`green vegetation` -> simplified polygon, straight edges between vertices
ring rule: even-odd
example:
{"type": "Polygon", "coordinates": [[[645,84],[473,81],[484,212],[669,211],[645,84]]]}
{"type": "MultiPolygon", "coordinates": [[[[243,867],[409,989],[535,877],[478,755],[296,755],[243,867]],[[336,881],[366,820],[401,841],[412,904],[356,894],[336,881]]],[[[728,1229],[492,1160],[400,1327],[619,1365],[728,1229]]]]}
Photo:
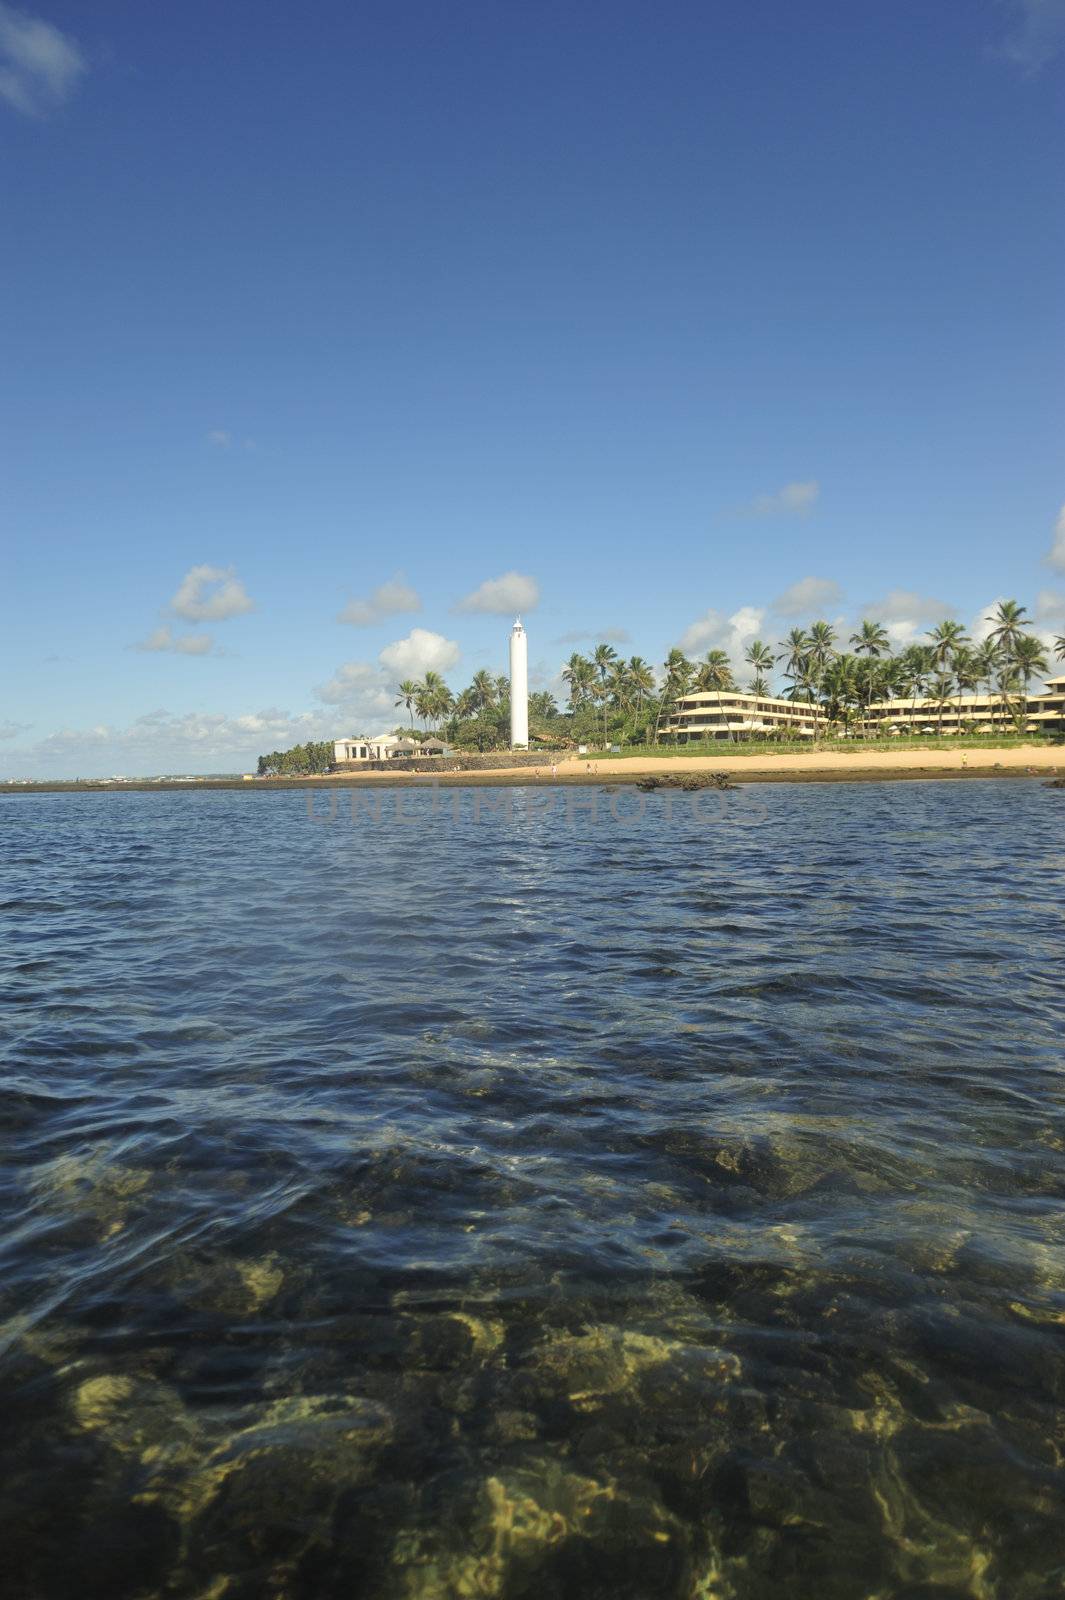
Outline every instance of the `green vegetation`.
{"type": "MultiPolygon", "coordinates": [[[[1014,601],[1002,601],[989,619],[990,635],[975,647],[960,624],[947,618],[929,631],[924,642],[910,643],[895,654],[883,625],[865,618],[841,650],[836,630],[827,621],[817,620],[806,630],[795,628],[775,648],[759,638],[750,644],[743,659],[753,675],[743,687],[759,695],[771,694],[775,667],[785,680],[784,699],[823,706],[829,718],[827,737],[861,738],[866,748],[933,748],[926,734],[886,738],[887,728],[867,729],[870,705],[883,700],[905,700],[927,712],[929,723],[941,730],[954,696],[982,691],[994,700],[994,730],[970,731],[966,744],[988,748],[1022,742],[1031,682],[1048,669],[1047,651],[1029,629],[1026,610],[1014,601]]],[[[569,703],[561,708],[547,690],[529,697],[530,746],[569,750],[582,743],[599,753],[616,744],[628,755],[658,747],[677,701],[693,691],[736,691],[739,687],[726,652],[713,648],[698,662],[672,648],[658,673],[639,655],[623,660],[609,643],[599,643],[588,657],[574,651],[561,672],[569,703]]],[[[509,680],[483,669],[456,695],[436,672],[397,684],[395,703],[410,719],[394,731],[417,738],[432,731],[458,751],[490,752],[509,748],[509,680]]],[[[259,758],[259,775],[296,776],[326,771],[333,760],[332,744],[318,741],[259,758]]],[[[752,736],[744,743],[759,752],[808,748],[811,741],[782,738],[779,732],[752,736]]],[[[714,741],[677,746],[678,753],[704,754],[714,741]]],[[[1065,635],[1055,639],[1054,654],[1065,660],[1065,635]]]]}
{"type": "MultiPolygon", "coordinates": [[[[752,735],[741,743],[729,745],[727,756],[729,760],[770,755],[795,754],[797,750],[854,748],[855,752],[892,751],[930,752],[943,749],[942,739],[935,735],[927,735],[856,738],[838,734],[821,741],[782,739],[776,736],[752,735]]],[[[965,752],[972,751],[1040,747],[1059,748],[1062,740],[1046,735],[1005,733],[968,735],[960,746],[952,739],[951,744],[965,752]]],[[[722,742],[713,739],[668,746],[669,759],[723,754],[722,742]]],[[[663,756],[662,745],[639,744],[626,746],[616,751],[596,751],[594,760],[617,760],[624,757],[663,756]]]]}
{"type": "MultiPolygon", "coordinates": [[[[782,698],[823,707],[829,718],[828,736],[850,735],[875,746],[888,729],[867,729],[870,705],[881,700],[905,700],[928,713],[929,721],[940,729],[954,696],[982,691],[991,697],[993,729],[970,735],[984,742],[1011,742],[1025,730],[1031,680],[1048,669],[1047,654],[1040,640],[1028,632],[1027,612],[1014,601],[1003,601],[989,620],[989,638],[974,648],[961,624],[948,618],[929,631],[924,642],[908,644],[895,655],[885,627],[865,618],[842,649],[833,625],[820,619],[805,630],[795,627],[775,649],[759,638],[750,644],[743,659],[753,675],[743,687],[753,694],[770,694],[773,669],[778,666],[786,684],[782,698]]],[[[695,662],[674,648],[663,664],[657,681],[638,657],[621,664],[609,645],[597,646],[590,659],[574,653],[562,672],[569,689],[570,710],[558,720],[577,739],[600,747],[619,743],[629,752],[658,745],[676,702],[692,692],[737,691],[739,687],[726,652],[716,648],[695,662]]],[[[794,749],[796,745],[778,732],[752,738],[759,748],[794,749]]],[[[923,736],[898,736],[883,747],[928,748],[923,736]]],[[[1065,660],[1065,639],[1056,639],[1055,654],[1065,660]]],[[[710,745],[690,743],[684,747],[693,753],[710,745]]]]}
{"type": "MultiPolygon", "coordinates": [[[[561,674],[569,689],[569,706],[560,709],[551,693],[542,690],[529,696],[530,746],[562,750],[582,743],[594,747],[637,738],[657,716],[661,702],[652,666],[638,656],[623,662],[611,645],[599,644],[589,660],[574,652],[561,674]]],[[[509,681],[481,671],[469,686],[450,702],[440,732],[455,749],[485,751],[505,749],[509,746],[509,681]]]]}
{"type": "Polygon", "coordinates": [[[299,744],[286,751],[277,751],[259,757],[257,770],[259,776],[302,776],[327,772],[333,760],[334,750],[332,741],[312,741],[305,744],[299,744]]]}

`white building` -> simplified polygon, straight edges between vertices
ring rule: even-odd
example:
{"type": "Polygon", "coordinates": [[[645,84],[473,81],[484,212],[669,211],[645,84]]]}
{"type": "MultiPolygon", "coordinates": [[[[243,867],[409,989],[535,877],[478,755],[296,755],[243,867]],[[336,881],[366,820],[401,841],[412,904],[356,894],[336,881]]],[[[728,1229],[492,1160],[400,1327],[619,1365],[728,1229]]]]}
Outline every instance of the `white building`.
{"type": "Polygon", "coordinates": [[[512,749],[527,749],[529,740],[528,725],[528,678],[527,637],[520,618],[516,618],[510,637],[510,741],[512,749]]]}
{"type": "Polygon", "coordinates": [[[371,737],[355,736],[334,740],[334,765],[404,758],[447,755],[448,748],[443,741],[431,738],[417,739],[391,734],[383,734],[371,737]]]}
{"type": "Polygon", "coordinates": [[[661,732],[678,743],[701,742],[712,739],[736,741],[773,735],[813,738],[828,726],[824,709],[818,705],[737,691],[690,691],[678,697],[661,732]]]}
{"type": "Polygon", "coordinates": [[[373,759],[370,754],[371,743],[368,739],[352,737],[334,740],[334,763],[373,759]]]}

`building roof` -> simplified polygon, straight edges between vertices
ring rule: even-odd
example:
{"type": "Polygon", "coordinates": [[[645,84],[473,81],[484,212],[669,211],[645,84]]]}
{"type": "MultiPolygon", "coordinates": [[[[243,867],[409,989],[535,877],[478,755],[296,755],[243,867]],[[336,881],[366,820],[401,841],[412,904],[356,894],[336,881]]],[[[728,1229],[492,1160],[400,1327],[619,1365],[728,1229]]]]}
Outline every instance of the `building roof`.
{"type": "Polygon", "coordinates": [[[690,691],[677,696],[675,705],[680,714],[685,715],[692,711],[718,706],[728,709],[768,708],[775,712],[795,716],[803,715],[821,717],[825,715],[824,708],[816,703],[798,700],[793,701],[769,695],[757,695],[752,692],[730,691],[690,691]]]}

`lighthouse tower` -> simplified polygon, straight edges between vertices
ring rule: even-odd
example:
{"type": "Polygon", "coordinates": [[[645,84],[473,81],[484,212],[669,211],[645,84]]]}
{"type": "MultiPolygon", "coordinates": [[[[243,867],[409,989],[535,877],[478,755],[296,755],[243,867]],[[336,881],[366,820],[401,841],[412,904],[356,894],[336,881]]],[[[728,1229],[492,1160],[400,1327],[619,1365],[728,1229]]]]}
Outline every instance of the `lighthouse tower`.
{"type": "Polygon", "coordinates": [[[526,749],[528,745],[528,683],[527,636],[519,617],[514,623],[510,637],[510,740],[512,749],[526,749]]]}

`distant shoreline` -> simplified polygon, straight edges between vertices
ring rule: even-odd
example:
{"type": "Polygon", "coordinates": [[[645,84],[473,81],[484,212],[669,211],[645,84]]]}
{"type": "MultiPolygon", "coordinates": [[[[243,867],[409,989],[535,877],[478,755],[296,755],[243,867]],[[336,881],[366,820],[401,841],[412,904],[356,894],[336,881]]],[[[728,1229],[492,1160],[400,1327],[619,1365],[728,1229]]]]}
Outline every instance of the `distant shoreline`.
{"type": "Polygon", "coordinates": [[[1051,777],[1065,773],[1065,747],[1030,746],[998,749],[897,751],[834,750],[788,754],[663,757],[572,757],[556,761],[554,778],[550,759],[540,765],[459,771],[423,772],[373,771],[300,777],[200,779],[180,781],[46,781],[0,784],[0,796],[41,793],[192,792],[228,790],[258,794],[290,789],[333,787],[344,788],[380,785],[403,788],[490,786],[609,785],[633,783],[655,773],[731,772],[739,783],[794,782],[876,782],[890,780],[1051,777]]]}

